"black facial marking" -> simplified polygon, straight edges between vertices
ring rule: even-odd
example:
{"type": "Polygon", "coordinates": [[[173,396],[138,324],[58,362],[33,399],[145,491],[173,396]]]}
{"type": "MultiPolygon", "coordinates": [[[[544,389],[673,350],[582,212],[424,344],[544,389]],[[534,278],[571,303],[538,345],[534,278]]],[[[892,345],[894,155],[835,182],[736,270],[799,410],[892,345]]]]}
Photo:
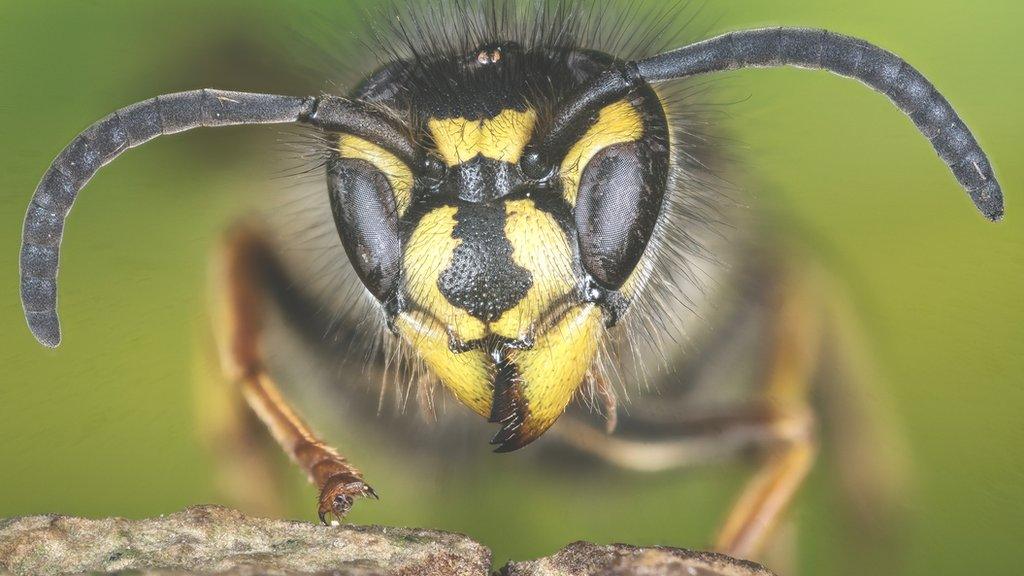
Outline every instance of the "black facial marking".
{"type": "Polygon", "coordinates": [[[463,240],[454,251],[451,263],[441,274],[438,280],[438,288],[448,301],[482,321],[489,322],[495,321],[506,311],[514,307],[526,294],[534,281],[530,272],[516,264],[512,258],[513,248],[504,233],[506,217],[503,203],[460,203],[455,216],[456,224],[451,237],[463,240]]]}
{"type": "Polygon", "coordinates": [[[497,349],[506,350],[528,350],[533,348],[535,342],[532,333],[520,338],[514,339],[498,335],[491,334],[481,338],[470,340],[461,340],[455,332],[449,333],[449,346],[452,351],[456,353],[461,353],[472,350],[477,349],[492,353],[492,351],[497,349]]]}
{"type": "Polygon", "coordinates": [[[498,446],[494,451],[499,453],[513,451],[525,445],[522,434],[524,424],[529,416],[529,407],[520,390],[520,376],[518,366],[506,358],[502,351],[496,351],[492,354],[496,364],[491,413],[488,422],[501,424],[501,429],[490,439],[490,444],[498,446]]]}
{"type": "Polygon", "coordinates": [[[457,197],[468,202],[485,202],[508,195],[523,183],[522,174],[517,165],[479,155],[450,169],[438,189],[439,193],[453,197],[457,197]]]}
{"type": "Polygon", "coordinates": [[[393,63],[382,67],[361,84],[353,95],[359,99],[383,103],[395,109],[409,109],[420,117],[481,119],[492,118],[507,109],[524,111],[538,99],[553,101],[598,73],[614,59],[607,55],[587,50],[553,48],[525,50],[514,42],[497,42],[477,47],[458,57],[427,57],[393,63]]]}

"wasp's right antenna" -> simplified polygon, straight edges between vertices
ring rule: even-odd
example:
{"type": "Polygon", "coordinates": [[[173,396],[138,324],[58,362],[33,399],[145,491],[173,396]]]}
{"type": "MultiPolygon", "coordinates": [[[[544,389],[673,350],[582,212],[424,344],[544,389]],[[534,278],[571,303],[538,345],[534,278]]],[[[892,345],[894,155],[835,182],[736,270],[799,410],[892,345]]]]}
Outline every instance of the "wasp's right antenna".
{"type": "Polygon", "coordinates": [[[74,138],[52,163],[34,193],[25,219],[20,260],[22,302],[29,327],[39,342],[54,348],[60,343],[60,328],[56,305],[59,250],[65,221],[78,194],[99,169],[125,151],[155,138],[196,128],[254,124],[297,123],[309,124],[330,132],[343,132],[372,140],[393,153],[416,171],[430,162],[413,141],[400,119],[373,105],[337,97],[298,97],[202,89],[160,96],[122,108],[96,123],[74,138]]]}

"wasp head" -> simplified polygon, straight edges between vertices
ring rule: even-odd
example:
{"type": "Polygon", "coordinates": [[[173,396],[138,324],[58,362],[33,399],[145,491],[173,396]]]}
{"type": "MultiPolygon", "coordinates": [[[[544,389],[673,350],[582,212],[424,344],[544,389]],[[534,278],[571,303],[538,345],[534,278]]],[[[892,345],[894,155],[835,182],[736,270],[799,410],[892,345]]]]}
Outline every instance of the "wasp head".
{"type": "Polygon", "coordinates": [[[524,50],[515,44],[498,42],[479,47],[463,57],[390,64],[366,81],[357,98],[385,107],[404,119],[425,160],[412,165],[370,138],[341,133],[327,166],[333,210],[347,254],[364,284],[384,308],[389,324],[463,404],[502,426],[492,441],[500,451],[514,450],[536,439],[556,421],[595,364],[602,339],[643,287],[641,260],[660,216],[668,172],[668,138],[663,106],[651,88],[642,85],[627,97],[595,106],[592,114],[572,130],[572,140],[550,155],[552,164],[539,171],[523,161],[558,121],[553,111],[579,87],[614,64],[614,59],[597,53],[568,50],[524,50]]]}

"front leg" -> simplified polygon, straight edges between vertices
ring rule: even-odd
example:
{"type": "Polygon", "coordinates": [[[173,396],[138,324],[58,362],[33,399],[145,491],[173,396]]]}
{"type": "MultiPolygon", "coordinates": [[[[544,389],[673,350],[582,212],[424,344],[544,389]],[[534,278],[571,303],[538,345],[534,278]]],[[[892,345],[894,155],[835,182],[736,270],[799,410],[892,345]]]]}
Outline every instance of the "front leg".
{"type": "Polygon", "coordinates": [[[269,285],[287,286],[286,274],[263,235],[249,227],[240,227],[230,233],[223,251],[220,284],[223,295],[221,329],[218,337],[221,353],[221,363],[226,376],[240,385],[243,397],[283,450],[306,474],[319,491],[318,516],[325,524],[332,515],[334,523],[341,520],[351,508],[357,496],[377,497],[376,493],[364,480],[361,472],[333,448],[319,438],[283,397],[265,368],[261,342],[269,285]]]}

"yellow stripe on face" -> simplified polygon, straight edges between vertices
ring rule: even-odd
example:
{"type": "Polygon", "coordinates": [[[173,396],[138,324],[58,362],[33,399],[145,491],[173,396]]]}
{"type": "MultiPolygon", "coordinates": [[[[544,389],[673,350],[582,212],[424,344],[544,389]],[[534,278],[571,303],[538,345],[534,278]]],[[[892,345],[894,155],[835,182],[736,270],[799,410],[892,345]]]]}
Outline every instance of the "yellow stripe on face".
{"type": "Polygon", "coordinates": [[[510,353],[510,359],[518,368],[522,385],[521,390],[527,402],[530,417],[524,425],[530,429],[525,432],[526,436],[538,435],[552,425],[563,412],[594,362],[602,329],[602,313],[594,304],[587,304],[574,309],[552,328],[539,336],[532,350],[515,350],[510,353]]]}
{"type": "Polygon", "coordinates": [[[431,370],[454,395],[457,399],[482,416],[488,417],[491,409],[492,397],[493,363],[484,351],[477,349],[456,354],[449,349],[447,334],[433,319],[425,317],[422,313],[413,312],[400,314],[396,320],[396,326],[404,339],[414,347],[419,357],[423,359],[431,370]]]}
{"type": "Polygon", "coordinates": [[[463,241],[452,237],[457,209],[449,205],[432,210],[421,219],[409,240],[403,256],[403,267],[407,291],[412,302],[427,313],[414,309],[397,317],[396,326],[405,341],[413,346],[432,371],[455,395],[459,400],[475,411],[485,416],[489,415],[491,400],[492,363],[484,351],[476,350],[455,354],[449,348],[449,327],[464,341],[483,338],[487,330],[483,322],[451,304],[438,289],[438,274],[450,265],[454,250],[463,241]]]}
{"type": "Polygon", "coordinates": [[[513,340],[527,336],[539,318],[553,301],[574,289],[575,279],[572,270],[572,252],[567,238],[553,216],[537,208],[532,199],[508,201],[505,206],[506,214],[505,234],[513,248],[512,257],[515,263],[532,274],[533,284],[523,299],[491,325],[491,330],[495,333],[513,340]]]}
{"type": "Polygon", "coordinates": [[[429,119],[428,128],[434,140],[440,155],[448,166],[454,166],[470,160],[479,155],[499,161],[517,163],[532,133],[536,118],[535,112],[531,109],[522,112],[511,109],[506,109],[493,118],[481,120],[471,120],[463,118],[443,119],[429,119]]]}
{"type": "Polygon", "coordinates": [[[463,241],[451,236],[457,223],[454,217],[457,211],[457,207],[443,206],[428,213],[419,221],[408,242],[403,255],[403,269],[406,289],[413,302],[434,316],[437,321],[454,330],[459,337],[465,341],[482,338],[485,334],[485,324],[462,309],[451,304],[438,287],[439,274],[451,264],[454,251],[463,241]]]}
{"type": "Polygon", "coordinates": [[[578,193],[578,189],[583,170],[594,156],[603,149],[616,144],[632,142],[640,139],[644,134],[643,120],[638,110],[627,101],[621,100],[602,109],[596,122],[571,148],[561,164],[561,169],[565,198],[570,205],[575,205],[578,193]]]}
{"type": "Polygon", "coordinates": [[[413,306],[396,318],[395,324],[402,337],[458,400],[480,415],[488,418],[492,407],[495,364],[487,351],[477,348],[459,353],[450,350],[450,336],[455,335],[464,342],[497,334],[514,340],[529,336],[533,338],[532,349],[506,349],[508,359],[518,373],[515,382],[526,401],[526,420],[523,424],[523,437],[531,439],[541,434],[562,414],[594,362],[604,329],[601,309],[593,304],[572,304],[568,301],[552,309],[552,304],[576,289],[572,267],[572,250],[568,238],[553,216],[539,209],[531,198],[505,202],[506,220],[504,233],[513,249],[512,257],[516,264],[530,271],[534,282],[523,299],[494,322],[486,324],[448,301],[438,288],[438,275],[451,264],[454,251],[463,240],[452,237],[457,207],[445,206],[434,209],[422,218],[413,232],[403,257],[406,288],[413,306]],[[554,311],[554,317],[541,318],[554,311]]]}
{"type": "Polygon", "coordinates": [[[399,216],[403,215],[411,202],[411,194],[414,180],[410,168],[393,154],[381,147],[367,140],[351,135],[343,134],[339,137],[338,148],[339,155],[343,158],[359,159],[369,162],[384,174],[390,183],[394,195],[399,216]]]}

